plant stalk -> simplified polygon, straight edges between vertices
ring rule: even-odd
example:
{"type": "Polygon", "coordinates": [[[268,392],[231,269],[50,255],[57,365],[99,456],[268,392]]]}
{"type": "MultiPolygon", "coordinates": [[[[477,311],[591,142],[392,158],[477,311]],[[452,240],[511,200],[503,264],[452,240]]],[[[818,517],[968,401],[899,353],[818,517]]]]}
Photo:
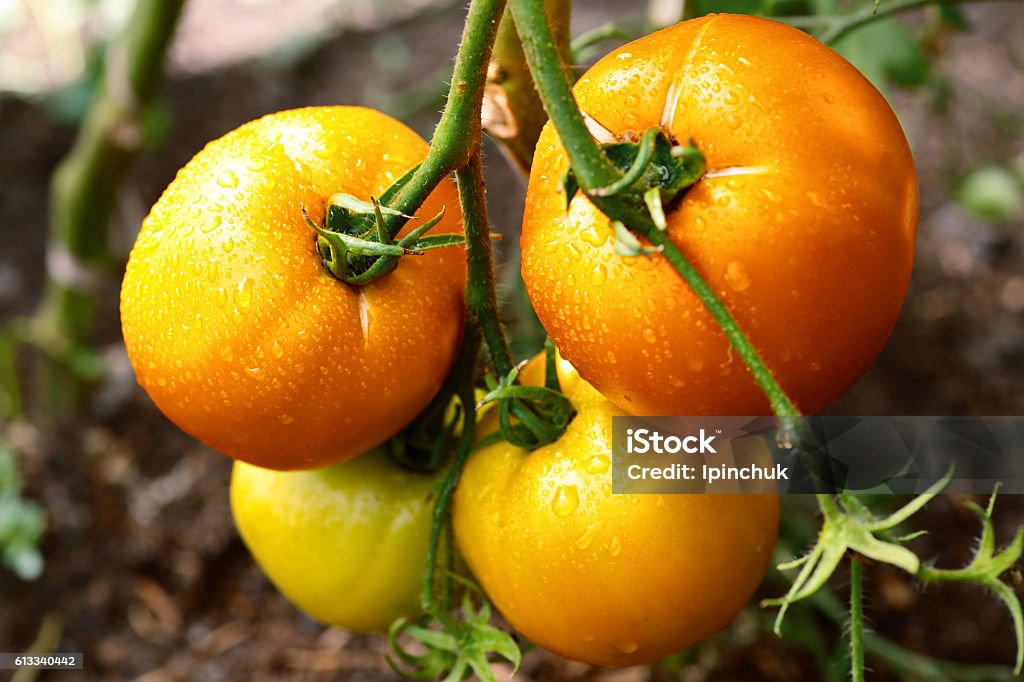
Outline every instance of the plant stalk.
{"type": "MultiPolygon", "coordinates": [[[[451,85],[445,107],[431,140],[430,149],[425,159],[390,207],[403,214],[413,215],[437,185],[447,176],[468,163],[471,157],[481,146],[480,112],[483,99],[487,72],[500,18],[505,5],[505,0],[472,0],[456,59],[451,85]]],[[[388,216],[388,228],[392,236],[396,235],[407,220],[403,215],[388,216]]]]}
{"type": "Polygon", "coordinates": [[[498,316],[494,270],[490,234],[485,197],[485,189],[480,151],[471,156],[469,163],[455,172],[462,209],[467,249],[467,268],[466,301],[470,321],[479,327],[487,345],[496,374],[500,377],[506,376],[515,366],[498,316]]]}
{"type": "Polygon", "coordinates": [[[863,621],[863,607],[862,566],[861,561],[856,557],[852,557],[850,565],[850,637],[851,671],[853,682],[864,682],[865,667],[864,660],[863,621]]]}
{"type": "MultiPolygon", "coordinates": [[[[535,147],[542,129],[548,118],[533,81],[511,12],[507,8],[499,26],[489,70],[483,109],[483,130],[500,143],[507,154],[524,175],[529,175],[535,147]]],[[[564,63],[570,63],[570,36],[569,27],[572,4],[571,0],[545,0],[545,7],[556,47],[564,63]]]]}
{"type": "Polygon", "coordinates": [[[41,303],[32,323],[32,337],[44,351],[37,373],[37,405],[50,413],[66,414],[79,408],[86,395],[80,373],[71,366],[76,355],[89,346],[95,316],[100,304],[106,278],[113,264],[108,241],[109,224],[117,205],[119,185],[143,146],[143,114],[157,93],[162,77],[162,66],[184,4],[184,0],[140,0],[121,39],[109,49],[103,82],[68,156],[60,163],[51,181],[47,257],[47,279],[41,303]]]}

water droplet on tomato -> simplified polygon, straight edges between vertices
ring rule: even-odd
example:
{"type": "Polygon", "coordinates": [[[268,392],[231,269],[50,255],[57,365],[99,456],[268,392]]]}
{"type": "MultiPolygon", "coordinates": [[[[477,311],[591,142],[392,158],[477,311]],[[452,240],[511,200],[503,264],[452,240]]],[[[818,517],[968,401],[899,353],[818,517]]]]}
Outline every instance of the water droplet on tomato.
{"type": "Polygon", "coordinates": [[[235,173],[230,170],[225,169],[217,176],[216,180],[217,184],[224,188],[233,189],[237,187],[239,183],[239,180],[235,173]]]}
{"type": "Polygon", "coordinates": [[[622,546],[621,540],[617,537],[614,537],[611,541],[609,547],[609,551],[612,557],[618,556],[621,552],[622,546]]]}
{"type": "Polygon", "coordinates": [[[582,550],[586,550],[592,543],[594,538],[598,531],[598,525],[590,525],[576,540],[577,547],[582,550]]]}
{"type": "Polygon", "coordinates": [[[214,215],[209,219],[199,224],[200,231],[207,234],[214,231],[222,225],[223,221],[223,217],[219,215],[214,215]]]}
{"type": "Polygon", "coordinates": [[[738,261],[730,261],[727,266],[724,277],[727,284],[734,290],[738,292],[742,292],[749,288],[751,281],[749,275],[742,264],[738,261]]]}
{"type": "Polygon", "coordinates": [[[235,302],[241,309],[249,306],[252,300],[253,284],[253,280],[247,277],[245,277],[240,283],[235,296],[235,302]]]}
{"type": "Polygon", "coordinates": [[[631,654],[637,651],[640,646],[635,642],[627,640],[616,644],[616,648],[621,652],[625,654],[631,654]]]}
{"type": "Polygon", "coordinates": [[[558,516],[567,516],[576,510],[579,503],[577,487],[571,484],[566,486],[560,486],[556,491],[555,497],[553,501],[553,509],[558,516]]]}

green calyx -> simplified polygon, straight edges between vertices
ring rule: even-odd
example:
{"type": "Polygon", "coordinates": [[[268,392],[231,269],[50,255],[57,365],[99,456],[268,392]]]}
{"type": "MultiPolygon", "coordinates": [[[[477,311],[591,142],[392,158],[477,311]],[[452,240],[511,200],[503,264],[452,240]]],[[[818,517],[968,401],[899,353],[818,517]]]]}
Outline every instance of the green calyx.
{"type": "Polygon", "coordinates": [[[379,199],[371,197],[369,203],[349,194],[339,193],[329,198],[324,225],[319,225],[311,219],[303,206],[301,210],[304,220],[316,234],[317,247],[325,270],[338,280],[357,286],[365,285],[393,271],[397,267],[401,256],[423,255],[427,250],[466,243],[464,237],[458,234],[424,235],[445,216],[443,210],[396,242],[397,230],[392,230],[388,219],[393,217],[412,218],[388,206],[414,172],[414,167],[386,190],[379,199]]]}
{"type": "Polygon", "coordinates": [[[518,383],[518,376],[523,366],[514,367],[500,382],[490,375],[486,377],[489,391],[478,404],[478,409],[489,403],[497,403],[500,430],[477,443],[477,448],[503,439],[515,446],[531,450],[555,441],[560,438],[575,415],[575,409],[569,400],[561,391],[555,365],[555,348],[549,337],[545,343],[546,366],[544,386],[526,386],[518,383]]]}
{"type": "MultiPolygon", "coordinates": [[[[663,231],[667,226],[664,210],[680,197],[703,176],[706,168],[704,156],[691,141],[685,146],[674,143],[660,127],[651,127],[638,139],[629,139],[600,145],[607,158],[622,174],[618,180],[607,186],[587,190],[586,194],[592,197],[612,200],[649,213],[656,226],[663,231]]],[[[572,168],[566,172],[562,182],[568,204],[580,189],[572,168]]],[[[638,250],[628,249],[623,255],[642,255],[638,250]]]]}

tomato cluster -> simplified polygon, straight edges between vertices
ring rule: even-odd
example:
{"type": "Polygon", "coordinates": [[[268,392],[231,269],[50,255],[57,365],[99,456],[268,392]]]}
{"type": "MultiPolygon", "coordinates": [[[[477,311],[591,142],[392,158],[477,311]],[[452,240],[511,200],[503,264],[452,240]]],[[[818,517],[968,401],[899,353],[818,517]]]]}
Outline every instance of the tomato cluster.
{"type": "MultiPolygon", "coordinates": [[[[383,445],[425,409],[452,368],[465,316],[463,252],[455,246],[403,259],[394,271],[363,287],[340,282],[325,271],[310,222],[323,225],[336,194],[374,201],[427,154],[426,144],[401,124],[377,112],[351,107],[317,107],[269,115],[214,141],[184,167],[145,220],[125,276],[121,308],[126,345],[139,381],[170,420],[237,461],[231,488],[232,507],[241,536],[273,582],[304,611],[320,621],[362,631],[386,629],[392,619],[417,614],[434,488],[441,475],[410,473],[394,463],[383,445]]],[[[611,425],[613,415],[766,414],[768,402],[694,293],[658,254],[621,255],[614,226],[584,193],[566,197],[567,157],[550,123],[535,150],[522,231],[523,278],[540,319],[564,358],[557,361],[559,386],[577,412],[560,439],[531,451],[490,439],[468,460],[451,507],[456,543],[472,574],[507,620],[527,638],[566,657],[606,666],[636,665],[685,648],[725,627],[753,594],[772,557],[780,511],[776,495],[614,495],[611,491],[611,425]]],[[[575,86],[575,99],[605,143],[619,141],[658,126],[672,142],[692,141],[708,167],[696,183],[665,207],[668,235],[724,302],[783,389],[805,411],[819,411],[867,369],[892,329],[908,284],[916,225],[917,189],[911,157],[898,123],[883,99],[855,69],[815,40],[781,23],[721,14],[682,23],[620,48],[597,63],[575,86]]],[[[446,178],[416,214],[429,217],[449,208],[436,231],[460,233],[455,189],[446,178]]],[[[518,376],[524,385],[543,385],[544,363],[536,359],[518,376]]],[[[499,419],[491,412],[477,423],[477,440],[497,431],[499,419]]]]}

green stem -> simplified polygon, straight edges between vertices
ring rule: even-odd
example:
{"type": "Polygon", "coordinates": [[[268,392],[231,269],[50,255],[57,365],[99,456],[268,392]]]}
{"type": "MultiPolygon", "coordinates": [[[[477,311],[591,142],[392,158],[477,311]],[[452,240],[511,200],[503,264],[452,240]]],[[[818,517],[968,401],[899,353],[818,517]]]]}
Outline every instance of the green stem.
{"type": "MultiPolygon", "coordinates": [[[[462,430],[454,460],[445,475],[433,512],[431,531],[421,600],[425,612],[435,616],[447,610],[446,598],[438,599],[436,572],[439,551],[443,537],[449,537],[451,501],[462,471],[472,449],[476,414],[475,409],[474,376],[480,348],[480,334],[476,325],[467,320],[459,357],[453,370],[453,375],[459,378],[457,391],[463,410],[462,430]]],[[[447,594],[449,581],[446,576],[442,595],[447,594]]]]}
{"type": "MultiPolygon", "coordinates": [[[[552,34],[546,23],[543,5],[539,0],[511,0],[510,5],[514,15],[526,56],[542,99],[561,140],[581,188],[588,193],[615,183],[623,176],[610,162],[587,128],[572,94],[565,68],[558,55],[552,34]]],[[[589,199],[613,220],[618,220],[663,250],[662,254],[692,289],[719,325],[768,398],[774,413],[779,416],[795,416],[801,414],[778,384],[749,340],[724,304],[704,279],[665,233],[657,229],[650,216],[611,197],[600,197],[590,194],[589,199]]]]}
{"type": "Polygon", "coordinates": [[[769,400],[773,413],[778,416],[799,416],[800,412],[779,385],[752,344],[725,305],[715,294],[711,287],[671,240],[667,233],[655,228],[647,230],[644,234],[653,245],[664,248],[661,255],[669,261],[695,293],[718,324],[769,400]]]}
{"type": "MultiPolygon", "coordinates": [[[[506,9],[498,30],[489,71],[484,110],[484,131],[499,142],[524,176],[529,174],[536,145],[543,127],[548,119],[530,73],[510,9],[506,9]]],[[[569,27],[572,4],[571,0],[545,0],[549,24],[552,28],[558,50],[565,60],[570,60],[570,34],[569,27]]]]}
{"type": "MultiPolygon", "coordinates": [[[[466,164],[481,145],[480,113],[486,82],[487,69],[505,0],[472,0],[457,55],[447,102],[432,138],[429,152],[413,176],[396,198],[391,207],[406,215],[413,215],[437,185],[453,172],[466,164]]],[[[392,236],[396,235],[408,219],[402,216],[388,216],[388,229],[392,236]]]]}
{"type": "Polygon", "coordinates": [[[876,10],[873,3],[869,3],[861,9],[849,15],[816,15],[793,17],[780,17],[779,20],[797,27],[809,29],[823,29],[818,37],[821,42],[831,45],[853,31],[879,19],[932,5],[943,4],[967,4],[991,0],[897,0],[881,4],[876,10]]]}
{"type": "Polygon", "coordinates": [[[864,669],[863,612],[862,564],[858,558],[852,557],[850,567],[850,636],[851,670],[853,682],[864,682],[864,669]]]}
{"type": "Polygon", "coordinates": [[[489,350],[496,374],[500,377],[506,376],[515,366],[498,316],[491,241],[485,197],[485,190],[480,152],[471,155],[468,164],[455,172],[463,215],[467,252],[467,269],[466,302],[470,321],[480,327],[489,350]]]}
{"type": "Polygon", "coordinates": [[[100,286],[111,265],[108,240],[108,225],[116,207],[119,186],[143,144],[142,118],[156,93],[162,77],[162,65],[185,0],[140,0],[122,38],[109,49],[103,83],[68,156],[61,163],[51,181],[49,216],[48,277],[41,304],[34,318],[32,336],[51,358],[43,361],[39,369],[37,403],[59,413],[74,410],[84,396],[78,375],[68,369],[68,358],[88,345],[99,300],[100,286]]]}
{"type": "MultiPolygon", "coordinates": [[[[1018,679],[1011,669],[1005,666],[967,664],[937,660],[926,655],[911,651],[875,633],[869,631],[863,633],[865,649],[874,656],[885,661],[896,671],[905,675],[928,680],[959,680],[963,682],[993,682],[1014,680],[1018,679]]],[[[848,616],[843,606],[832,592],[823,590],[810,597],[810,602],[827,617],[838,625],[844,624],[848,616]]]]}
{"type": "Polygon", "coordinates": [[[511,0],[510,5],[527,61],[539,94],[572,163],[581,187],[588,189],[607,186],[619,179],[620,174],[591,135],[572,94],[568,72],[559,52],[541,0],[511,0]]]}

